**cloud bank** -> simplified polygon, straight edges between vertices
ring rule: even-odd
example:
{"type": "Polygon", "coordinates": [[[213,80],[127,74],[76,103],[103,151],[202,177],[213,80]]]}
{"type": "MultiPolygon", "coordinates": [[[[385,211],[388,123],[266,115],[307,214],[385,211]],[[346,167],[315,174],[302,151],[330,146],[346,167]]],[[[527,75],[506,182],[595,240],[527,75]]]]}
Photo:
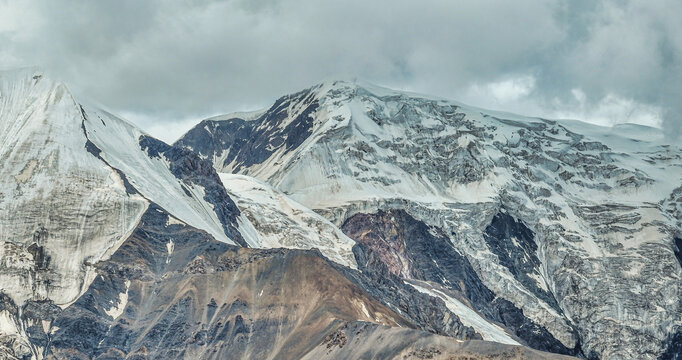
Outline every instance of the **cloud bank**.
{"type": "Polygon", "coordinates": [[[149,2],[117,1],[78,2],[74,1],[16,2],[0,0],[0,69],[39,65],[66,81],[75,92],[100,101],[164,140],[171,141],[199,119],[213,115],[268,106],[278,96],[333,78],[359,78],[385,86],[450,98],[477,106],[553,118],[574,118],[603,125],[631,122],[664,128],[672,142],[682,134],[682,106],[679,100],[682,84],[682,1],[666,0],[652,2],[527,0],[509,1],[326,1],[290,1],[262,0],[149,2]]]}

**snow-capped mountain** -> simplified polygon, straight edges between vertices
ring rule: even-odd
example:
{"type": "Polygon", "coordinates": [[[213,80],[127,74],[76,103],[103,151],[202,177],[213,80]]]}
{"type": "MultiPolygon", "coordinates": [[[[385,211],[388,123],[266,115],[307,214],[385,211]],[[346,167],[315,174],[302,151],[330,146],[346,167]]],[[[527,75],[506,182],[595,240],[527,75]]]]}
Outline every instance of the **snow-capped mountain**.
{"type": "Polygon", "coordinates": [[[388,272],[421,291],[446,300],[450,308],[476,312],[466,320],[479,331],[496,327],[487,337],[517,341],[539,349],[596,358],[653,359],[679,352],[682,338],[682,255],[682,151],[679,146],[664,144],[659,130],[634,126],[605,128],[574,121],[552,121],[478,109],[447,100],[399,92],[357,82],[330,82],[279,99],[267,110],[246,114],[228,115],[203,121],[175,143],[211,161],[218,172],[253,176],[328,219],[358,244],[353,248],[358,269],[381,262],[388,272]]]}
{"type": "MultiPolygon", "coordinates": [[[[65,86],[34,69],[0,73],[0,297],[0,359],[70,359],[74,358],[141,359],[319,358],[344,359],[349,357],[432,358],[455,356],[525,358],[563,357],[530,349],[502,317],[519,313],[509,302],[497,318],[482,314],[456,291],[416,276],[408,277],[395,272],[382,261],[382,250],[349,237],[339,226],[267,183],[244,175],[217,172],[210,161],[188,148],[164,144],[111,113],[74,98],[65,86]]],[[[528,322],[528,328],[543,335],[540,328],[528,322]]],[[[477,278],[472,269],[468,275],[477,286],[477,278]]]]}
{"type": "Polygon", "coordinates": [[[447,100],[398,92],[358,82],[328,82],[282,98],[266,110],[207,118],[172,146],[155,139],[119,117],[72,96],[66,87],[33,68],[0,74],[0,359],[107,358],[443,358],[545,358],[560,354],[599,358],[674,358],[682,352],[682,280],[682,149],[662,142],[659,130],[629,125],[607,129],[574,121],[553,121],[481,110],[447,100]]]}
{"type": "Polygon", "coordinates": [[[69,304],[87,287],[88,280],[83,280],[75,289],[73,283],[61,284],[62,277],[82,277],[83,263],[106,259],[106,252],[114,251],[131,232],[151,201],[161,206],[181,221],[208,232],[217,239],[232,244],[242,241],[232,222],[238,213],[212,168],[191,152],[171,147],[145,135],[128,123],[104,111],[76,102],[64,85],[44,77],[40,71],[29,69],[18,72],[8,72],[0,74],[2,141],[2,198],[0,234],[5,240],[5,259],[16,257],[18,265],[28,258],[43,257],[41,267],[57,271],[45,279],[36,278],[32,286],[23,286],[11,295],[17,303],[30,299],[50,298],[60,304],[69,304]],[[23,242],[28,247],[34,243],[38,250],[13,248],[23,242]],[[220,194],[205,195],[211,188],[210,181],[220,194]],[[65,254],[69,254],[67,259],[59,260],[65,254]],[[32,288],[32,293],[23,293],[32,288]]]}
{"type": "MultiPolygon", "coordinates": [[[[50,304],[55,308],[67,308],[87,292],[98,273],[97,265],[116,254],[117,250],[132,234],[151,205],[163,207],[174,220],[208,232],[214,238],[229,244],[244,243],[236,228],[239,211],[227,194],[218,176],[209,164],[190,151],[172,147],[145,135],[128,123],[102,110],[77,102],[63,84],[52,80],[36,69],[0,73],[0,126],[2,166],[0,170],[0,260],[0,289],[2,296],[0,311],[0,336],[3,344],[12,344],[16,357],[27,352],[35,357],[46,351],[44,345],[31,341],[33,337],[50,333],[50,320],[39,318],[40,311],[34,311],[32,321],[26,310],[35,304],[50,304]]],[[[0,352],[6,358],[11,353],[0,352]]]]}

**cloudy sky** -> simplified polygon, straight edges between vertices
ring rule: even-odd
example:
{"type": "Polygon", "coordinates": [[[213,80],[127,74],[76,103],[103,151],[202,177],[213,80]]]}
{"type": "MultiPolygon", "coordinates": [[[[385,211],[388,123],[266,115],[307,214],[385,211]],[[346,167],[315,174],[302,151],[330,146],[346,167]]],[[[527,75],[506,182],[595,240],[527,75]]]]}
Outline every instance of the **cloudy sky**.
{"type": "Polygon", "coordinates": [[[394,0],[385,1],[255,0],[212,1],[0,1],[0,70],[38,65],[67,83],[76,94],[93,99],[166,141],[172,141],[202,118],[223,113],[263,108],[282,95],[333,78],[358,78],[388,87],[441,96],[481,107],[554,118],[573,118],[604,125],[632,122],[665,128],[670,140],[678,139],[682,128],[682,19],[682,0],[643,1],[521,0],[510,1],[394,0]]]}

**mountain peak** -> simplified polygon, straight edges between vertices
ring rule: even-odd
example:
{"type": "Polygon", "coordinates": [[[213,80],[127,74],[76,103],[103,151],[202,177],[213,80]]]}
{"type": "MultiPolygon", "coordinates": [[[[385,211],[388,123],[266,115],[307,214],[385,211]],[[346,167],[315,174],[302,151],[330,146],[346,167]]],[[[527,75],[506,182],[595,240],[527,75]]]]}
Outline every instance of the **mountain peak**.
{"type": "Polygon", "coordinates": [[[66,84],[58,80],[49,73],[42,69],[34,66],[0,71],[0,97],[4,94],[13,98],[17,99],[21,98],[27,94],[27,92],[31,92],[34,98],[38,92],[49,92],[53,89],[59,89],[63,93],[67,93],[72,96],[66,84]]]}

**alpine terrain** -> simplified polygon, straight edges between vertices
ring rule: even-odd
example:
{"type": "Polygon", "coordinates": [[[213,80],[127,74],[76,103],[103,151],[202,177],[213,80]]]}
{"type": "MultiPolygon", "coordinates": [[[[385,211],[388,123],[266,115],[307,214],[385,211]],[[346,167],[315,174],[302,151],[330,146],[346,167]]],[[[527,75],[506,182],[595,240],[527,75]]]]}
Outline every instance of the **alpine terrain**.
{"type": "Polygon", "coordinates": [[[631,124],[608,128],[567,120],[548,120],[482,110],[447,100],[390,90],[356,81],[327,82],[280,98],[268,109],[204,119],[172,145],[157,140],[121,118],[71,94],[67,87],[34,68],[0,73],[0,359],[534,359],[557,358],[620,359],[682,359],[682,147],[665,143],[660,130],[631,124]]]}

